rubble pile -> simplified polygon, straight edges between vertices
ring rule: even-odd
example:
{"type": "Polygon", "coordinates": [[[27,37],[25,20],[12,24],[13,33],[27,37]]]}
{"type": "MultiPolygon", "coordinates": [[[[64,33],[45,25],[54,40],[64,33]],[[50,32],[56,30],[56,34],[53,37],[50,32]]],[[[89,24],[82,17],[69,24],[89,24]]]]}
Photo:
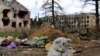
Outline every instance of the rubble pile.
{"type": "Polygon", "coordinates": [[[65,36],[66,34],[59,30],[52,28],[43,28],[39,30],[28,37],[29,38],[38,37],[43,35],[54,36],[54,35],[57,36],[65,36]]]}
{"type": "MultiPolygon", "coordinates": [[[[16,39],[18,38],[14,39],[13,40],[12,42],[12,38],[9,36],[5,37],[4,39],[0,38],[0,40],[1,40],[5,40],[6,42],[3,43],[4,45],[7,41],[8,44],[9,40],[11,43],[7,45],[7,43],[6,45],[8,46],[3,46],[7,48],[7,49],[11,49],[11,50],[19,48],[17,49],[20,50],[19,47],[20,46],[25,47],[27,47],[21,44],[25,44],[29,46],[30,47],[34,47],[33,48],[35,47],[34,51],[32,50],[33,51],[32,54],[31,53],[29,50],[28,51],[24,51],[24,48],[22,52],[19,52],[18,50],[18,54],[23,54],[29,56],[27,55],[31,55],[34,54],[35,56],[39,56],[39,55],[43,56],[46,55],[46,51],[48,51],[52,46],[52,41],[50,39],[48,43],[44,43],[45,41],[43,40],[48,40],[49,39],[54,37],[52,36],[58,37],[62,36],[63,37],[69,38],[71,41],[71,45],[70,43],[69,49],[73,50],[71,51],[75,53],[79,52],[84,51],[85,48],[94,47],[98,45],[99,45],[96,40],[83,40],[79,38],[81,37],[72,34],[70,33],[63,33],[62,31],[52,28],[43,28],[39,30],[35,33],[34,33],[28,37],[28,40],[26,37],[25,39],[16,39]],[[44,52],[42,53],[38,51],[40,51],[44,52]],[[43,48],[41,48],[42,45],[43,48]],[[32,40],[29,40],[30,39],[31,39],[32,40]],[[51,41],[51,43],[49,42],[51,41]],[[45,45],[46,44],[48,45],[45,45]]],[[[1,41],[0,45],[1,43],[1,47],[2,46],[2,41],[1,41]]],[[[31,48],[27,48],[29,49],[31,48]]]]}
{"type": "Polygon", "coordinates": [[[72,34],[64,33],[62,31],[52,28],[43,28],[39,30],[35,33],[34,33],[27,38],[31,39],[30,38],[38,37],[44,35],[48,35],[49,38],[53,38],[53,36],[58,37],[63,36],[67,38],[71,39],[71,47],[75,48],[80,47],[84,47],[85,48],[97,45],[97,43],[90,40],[81,40],[79,36],[76,36],[72,34]]]}

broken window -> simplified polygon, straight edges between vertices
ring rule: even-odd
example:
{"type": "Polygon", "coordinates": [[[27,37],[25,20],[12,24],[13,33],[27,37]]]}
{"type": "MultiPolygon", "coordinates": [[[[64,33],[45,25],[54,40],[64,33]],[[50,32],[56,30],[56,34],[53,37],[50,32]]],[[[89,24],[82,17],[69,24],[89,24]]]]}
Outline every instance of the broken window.
{"type": "Polygon", "coordinates": [[[12,22],[12,27],[16,28],[16,22],[12,22]]]}
{"type": "Polygon", "coordinates": [[[9,17],[7,15],[9,11],[10,13],[10,9],[4,9],[2,13],[3,13],[3,17],[9,17]]]}
{"type": "Polygon", "coordinates": [[[7,18],[3,17],[2,20],[4,26],[7,26],[10,22],[9,18],[7,18]]]}
{"type": "Polygon", "coordinates": [[[18,16],[20,18],[24,18],[25,15],[29,13],[26,11],[19,11],[18,16]]]}
{"type": "Polygon", "coordinates": [[[9,11],[10,13],[10,9],[4,9],[2,13],[3,13],[3,16],[2,21],[4,26],[7,26],[10,22],[10,20],[7,15],[8,13],[9,11]]]}
{"type": "Polygon", "coordinates": [[[23,21],[25,27],[26,25],[27,27],[28,21],[23,21]]]}
{"type": "Polygon", "coordinates": [[[12,17],[16,18],[17,16],[18,15],[14,13],[14,16],[12,17]]]}
{"type": "Polygon", "coordinates": [[[23,26],[22,25],[21,21],[19,24],[19,27],[23,26]]]}

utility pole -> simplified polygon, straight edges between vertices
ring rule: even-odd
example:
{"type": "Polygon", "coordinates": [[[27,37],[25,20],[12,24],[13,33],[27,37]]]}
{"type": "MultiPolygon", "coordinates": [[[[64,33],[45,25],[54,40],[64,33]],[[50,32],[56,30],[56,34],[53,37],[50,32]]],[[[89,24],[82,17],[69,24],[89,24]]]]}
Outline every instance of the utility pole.
{"type": "Polygon", "coordinates": [[[95,0],[95,7],[96,15],[95,13],[96,17],[96,30],[97,38],[96,36],[97,40],[99,38],[98,34],[99,36],[99,31],[98,33],[99,29],[99,5],[98,1],[100,0],[95,0]]]}

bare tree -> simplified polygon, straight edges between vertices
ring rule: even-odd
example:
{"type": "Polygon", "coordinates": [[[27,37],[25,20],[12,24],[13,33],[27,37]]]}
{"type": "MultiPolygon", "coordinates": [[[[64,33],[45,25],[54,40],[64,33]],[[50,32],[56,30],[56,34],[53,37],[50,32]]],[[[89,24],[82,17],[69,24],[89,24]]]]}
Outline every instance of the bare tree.
{"type": "Polygon", "coordinates": [[[99,2],[100,0],[85,0],[85,4],[83,5],[90,4],[95,5],[95,10],[96,22],[96,30],[97,38],[99,38],[98,34],[100,33],[98,33],[99,29],[99,2]],[[96,4],[90,3],[86,3],[89,1],[94,1],[95,3],[96,4]]]}
{"type": "Polygon", "coordinates": [[[53,0],[49,1],[51,0],[47,0],[47,2],[46,0],[42,6],[42,9],[46,12],[44,14],[46,15],[48,13],[52,13],[52,17],[53,21],[52,23],[54,26],[55,22],[55,17],[59,12],[60,14],[59,9],[61,11],[64,9],[59,5],[60,4],[53,0]],[[56,10],[57,8],[58,10],[56,10]],[[56,5],[58,6],[55,6],[56,5]]]}

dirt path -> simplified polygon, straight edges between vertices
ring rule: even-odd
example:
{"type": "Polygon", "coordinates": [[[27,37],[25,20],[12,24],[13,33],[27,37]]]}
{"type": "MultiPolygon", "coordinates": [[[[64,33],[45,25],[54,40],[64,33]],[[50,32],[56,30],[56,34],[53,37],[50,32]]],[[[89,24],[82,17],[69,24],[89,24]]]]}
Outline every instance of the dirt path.
{"type": "Polygon", "coordinates": [[[74,55],[77,56],[100,56],[100,45],[99,47],[89,48],[85,50],[81,53],[77,54],[74,55]]]}
{"type": "MultiPolygon", "coordinates": [[[[77,53],[77,54],[75,54],[74,56],[100,56],[100,46],[99,47],[92,47],[92,48],[85,49],[84,51],[82,51],[82,53],[77,53]]],[[[47,56],[47,52],[43,48],[32,48],[31,52],[32,52],[32,56],[47,56]]],[[[11,56],[20,56],[21,55],[22,56],[21,54],[22,54],[23,51],[26,51],[27,50],[27,48],[23,48],[20,50],[14,53],[13,53],[14,55],[11,56]],[[20,55],[18,55],[18,52],[20,55]],[[20,54],[20,52],[22,53],[20,54]],[[15,55],[15,53],[17,54],[15,55]]],[[[12,53],[11,51],[9,51],[10,53],[12,53]]],[[[23,56],[25,56],[24,54],[23,56]]],[[[8,50],[7,53],[8,53],[8,50]]],[[[4,51],[4,52],[6,52],[4,51]]],[[[30,49],[30,48],[29,48],[30,49]]],[[[2,52],[3,52],[3,51],[2,52]]]]}

